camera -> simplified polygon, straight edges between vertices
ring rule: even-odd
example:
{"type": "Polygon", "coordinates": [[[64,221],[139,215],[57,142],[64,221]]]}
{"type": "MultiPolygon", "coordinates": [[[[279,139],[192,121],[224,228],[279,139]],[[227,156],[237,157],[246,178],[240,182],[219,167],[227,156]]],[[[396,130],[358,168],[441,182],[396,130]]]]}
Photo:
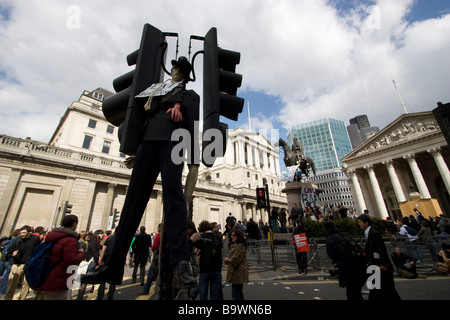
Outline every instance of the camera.
{"type": "Polygon", "coordinates": [[[333,277],[338,275],[339,274],[339,270],[341,269],[339,269],[337,264],[335,264],[333,268],[329,270],[330,276],[333,277]]]}

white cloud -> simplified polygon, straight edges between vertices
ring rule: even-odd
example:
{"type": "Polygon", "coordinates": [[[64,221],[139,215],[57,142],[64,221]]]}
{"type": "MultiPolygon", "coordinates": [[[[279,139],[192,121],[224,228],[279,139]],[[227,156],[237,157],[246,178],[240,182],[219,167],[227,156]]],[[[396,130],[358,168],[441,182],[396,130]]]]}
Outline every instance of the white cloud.
{"type": "MultiPolygon", "coordinates": [[[[180,55],[187,55],[190,35],[204,35],[212,27],[217,27],[220,47],[241,52],[241,61],[237,71],[244,76],[242,90],[253,90],[280,97],[284,105],[278,114],[253,115],[252,122],[271,129],[276,119],[285,126],[305,121],[328,117],[346,120],[359,114],[367,114],[372,125],[384,126],[404,112],[391,81],[391,76],[396,80],[409,111],[429,110],[435,107],[437,101],[450,102],[449,82],[450,74],[446,56],[450,48],[450,16],[408,24],[404,17],[412,7],[413,0],[379,0],[371,12],[367,6],[361,6],[343,16],[326,1],[274,0],[178,1],[174,0],[134,1],[102,1],[0,0],[2,7],[12,7],[8,21],[0,21],[0,102],[0,133],[48,141],[65,109],[86,90],[103,87],[112,91],[112,80],[130,69],[126,64],[126,55],[138,48],[143,24],[148,22],[163,31],[179,33],[180,55]],[[79,9],[79,20],[75,19],[76,10],[68,11],[71,5],[79,9]]],[[[169,40],[169,59],[173,58],[175,50],[173,40],[169,40]]],[[[201,56],[195,66],[197,77],[201,80],[201,56]]],[[[200,80],[190,86],[199,93],[202,89],[200,80]]],[[[202,47],[198,42],[193,42],[193,53],[202,47]]]]}

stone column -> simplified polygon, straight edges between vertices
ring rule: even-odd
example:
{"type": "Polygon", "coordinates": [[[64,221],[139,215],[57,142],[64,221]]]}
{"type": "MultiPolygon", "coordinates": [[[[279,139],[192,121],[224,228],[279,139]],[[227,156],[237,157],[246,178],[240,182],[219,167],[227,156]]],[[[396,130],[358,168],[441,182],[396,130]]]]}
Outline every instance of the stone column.
{"type": "Polygon", "coordinates": [[[432,197],[431,196],[427,187],[424,179],[419,168],[415,159],[415,155],[413,154],[408,154],[410,155],[405,155],[403,158],[407,160],[411,169],[411,170],[420,193],[425,199],[429,199],[432,197]]]}
{"type": "Polygon", "coordinates": [[[387,167],[388,171],[394,190],[396,196],[399,203],[407,201],[397,175],[393,164],[393,160],[389,160],[387,161],[383,161],[383,164],[387,167]]]}
{"type": "Polygon", "coordinates": [[[14,222],[15,216],[8,216],[8,212],[10,211],[13,201],[14,196],[18,187],[23,173],[23,169],[11,168],[9,176],[5,178],[1,177],[6,180],[0,204],[0,218],[1,234],[9,235],[12,230],[14,222]]]}
{"type": "Polygon", "coordinates": [[[358,214],[362,214],[367,207],[365,202],[360,184],[355,169],[347,170],[347,174],[349,174],[353,184],[353,190],[355,193],[356,199],[359,206],[359,210],[358,214]]]}
{"type": "Polygon", "coordinates": [[[390,217],[389,216],[389,215],[385,205],[381,190],[378,183],[374,170],[372,165],[363,167],[368,171],[368,172],[371,183],[375,196],[375,198],[380,215],[382,219],[390,217]]]}
{"type": "Polygon", "coordinates": [[[112,212],[113,203],[114,199],[115,188],[117,187],[117,184],[109,183],[108,185],[108,189],[105,202],[105,206],[103,212],[101,227],[105,230],[108,229],[108,219],[112,212]]]}
{"type": "Polygon", "coordinates": [[[253,162],[252,153],[252,147],[248,141],[247,143],[247,165],[248,167],[252,167],[253,162]]]}
{"type": "Polygon", "coordinates": [[[433,157],[435,161],[441,176],[443,180],[448,192],[450,193],[450,172],[441,154],[439,146],[438,148],[434,148],[429,150],[427,150],[433,157]]]}

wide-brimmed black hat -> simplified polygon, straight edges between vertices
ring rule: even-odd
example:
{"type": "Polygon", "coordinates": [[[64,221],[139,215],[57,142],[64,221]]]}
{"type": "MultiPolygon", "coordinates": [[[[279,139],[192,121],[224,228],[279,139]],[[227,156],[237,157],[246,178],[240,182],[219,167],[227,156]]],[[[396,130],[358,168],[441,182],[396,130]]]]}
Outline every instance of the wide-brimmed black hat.
{"type": "Polygon", "coordinates": [[[185,77],[185,80],[188,81],[189,79],[190,72],[192,71],[192,67],[190,63],[186,57],[182,56],[178,58],[178,62],[177,60],[172,60],[171,63],[176,66],[181,70],[185,77]]]}

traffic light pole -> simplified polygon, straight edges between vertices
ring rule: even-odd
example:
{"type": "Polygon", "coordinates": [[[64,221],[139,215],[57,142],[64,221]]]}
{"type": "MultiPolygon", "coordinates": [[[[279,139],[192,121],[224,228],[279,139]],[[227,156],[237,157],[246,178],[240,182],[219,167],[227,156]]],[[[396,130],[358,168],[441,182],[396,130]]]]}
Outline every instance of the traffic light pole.
{"type": "Polygon", "coordinates": [[[273,269],[276,270],[276,258],[274,244],[274,233],[272,227],[272,219],[271,215],[270,204],[269,191],[268,184],[265,185],[266,199],[266,206],[268,214],[269,220],[269,228],[270,242],[272,261],[273,269]]]}

